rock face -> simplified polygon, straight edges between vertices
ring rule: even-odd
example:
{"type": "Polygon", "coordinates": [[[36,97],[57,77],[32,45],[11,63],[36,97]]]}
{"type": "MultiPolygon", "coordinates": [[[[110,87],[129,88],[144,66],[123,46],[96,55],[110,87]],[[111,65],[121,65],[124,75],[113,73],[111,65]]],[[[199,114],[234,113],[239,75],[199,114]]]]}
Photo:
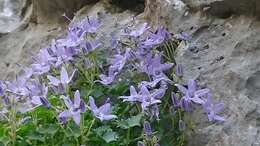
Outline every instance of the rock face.
{"type": "Polygon", "coordinates": [[[240,14],[255,15],[260,16],[259,12],[258,14],[260,8],[259,1],[257,0],[183,0],[186,4],[192,8],[199,10],[206,7],[209,7],[208,12],[212,14],[220,17],[228,17],[232,14],[240,14]]]}
{"type": "MultiPolygon", "coordinates": [[[[187,133],[188,137],[188,146],[260,146],[260,49],[260,22],[258,18],[260,15],[260,0],[152,0],[149,2],[158,2],[156,14],[150,14],[149,9],[146,15],[152,21],[158,21],[154,24],[164,24],[174,33],[185,31],[192,35],[192,40],[188,43],[183,43],[179,46],[176,58],[178,62],[183,64],[185,70],[184,75],[184,79],[197,79],[201,85],[206,86],[212,89],[215,101],[222,100],[225,104],[225,108],[222,114],[226,117],[225,123],[209,123],[201,110],[196,111],[185,118],[192,119],[195,125],[194,130],[187,133]]],[[[71,0],[56,0],[52,1],[48,0],[39,0],[29,3],[27,13],[31,6],[30,17],[22,19],[20,27],[13,31],[0,37],[0,76],[1,80],[13,75],[18,69],[15,63],[27,63],[31,56],[29,52],[34,52],[43,46],[50,42],[50,40],[60,35],[66,23],[60,16],[65,11],[71,19],[74,12],[84,5],[89,4],[77,13],[74,20],[77,21],[89,15],[99,15],[100,19],[107,24],[100,31],[100,36],[104,37],[114,33],[124,25],[129,23],[132,17],[135,13],[128,11],[121,11],[121,13],[112,13],[104,3],[88,4],[90,1],[76,0],[72,2],[71,0]]]]}
{"type": "Polygon", "coordinates": [[[193,78],[199,80],[200,83],[211,88],[217,101],[220,100],[225,103],[225,109],[223,113],[226,119],[225,123],[207,123],[206,116],[198,111],[194,112],[189,118],[193,120],[195,124],[194,132],[189,133],[188,145],[193,146],[260,146],[260,70],[259,66],[260,62],[260,21],[257,20],[257,15],[256,10],[259,9],[259,2],[251,0],[238,0],[234,1],[230,0],[186,0],[181,3],[182,9],[177,9],[178,0],[172,0],[164,3],[169,7],[161,14],[166,22],[168,27],[174,32],[186,31],[193,36],[192,40],[187,44],[183,43],[178,49],[177,60],[184,65],[184,78],[187,79],[193,78]]]}
{"type": "Polygon", "coordinates": [[[10,32],[17,28],[19,25],[21,12],[24,7],[26,3],[26,1],[22,1],[8,0],[1,0],[0,3],[0,33],[5,33],[10,32]]]}
{"type": "Polygon", "coordinates": [[[17,64],[28,64],[32,58],[31,57],[35,52],[46,45],[50,43],[51,40],[61,35],[69,21],[62,17],[62,14],[65,13],[71,18],[73,18],[75,12],[88,3],[91,7],[91,4],[97,0],[73,0],[75,1],[67,0],[4,0],[0,2],[0,56],[1,60],[0,65],[0,79],[8,79],[13,78],[16,73],[21,69],[17,64]]]}

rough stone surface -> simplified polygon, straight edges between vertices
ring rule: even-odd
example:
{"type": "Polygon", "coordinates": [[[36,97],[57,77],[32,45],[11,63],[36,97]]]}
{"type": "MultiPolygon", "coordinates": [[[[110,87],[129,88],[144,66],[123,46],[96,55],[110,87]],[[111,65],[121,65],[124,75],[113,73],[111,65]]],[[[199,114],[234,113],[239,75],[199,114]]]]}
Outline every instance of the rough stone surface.
{"type": "Polygon", "coordinates": [[[0,3],[0,33],[7,33],[12,31],[18,27],[20,23],[21,20],[20,17],[22,14],[23,8],[26,7],[26,0],[21,1],[21,0],[18,1],[14,0],[1,0],[0,3]]]}
{"type": "Polygon", "coordinates": [[[208,0],[203,1],[195,0],[184,2],[185,6],[182,10],[175,9],[172,5],[175,0],[173,0],[168,6],[163,15],[168,27],[175,32],[185,31],[192,35],[193,39],[187,44],[183,43],[178,49],[177,60],[184,65],[184,77],[186,80],[191,78],[196,79],[203,85],[211,88],[217,101],[222,100],[225,104],[225,108],[222,114],[225,116],[226,120],[224,123],[209,123],[203,113],[199,110],[186,117],[193,120],[196,125],[193,132],[188,132],[189,137],[188,141],[188,145],[193,146],[260,146],[260,141],[260,67],[259,69],[260,62],[260,22],[252,15],[250,16],[247,10],[254,9],[254,5],[249,6],[252,1],[236,1],[233,6],[240,4],[240,9],[233,10],[225,17],[209,14],[207,9],[203,9],[206,5],[215,11],[222,11],[221,6],[215,3],[228,3],[233,1],[229,0],[208,0]],[[200,9],[193,11],[191,7],[200,9]],[[240,16],[236,14],[242,14],[245,16],[240,16]],[[243,9],[246,11],[241,11],[243,9]]]}
{"type": "Polygon", "coordinates": [[[70,22],[61,16],[64,12],[72,19],[75,13],[86,4],[93,5],[91,4],[97,0],[77,0],[73,1],[67,0],[24,0],[20,1],[12,0],[5,0],[0,2],[0,14],[1,16],[1,10],[4,18],[0,16],[0,59],[1,57],[0,68],[0,79],[9,79],[14,77],[20,69],[17,64],[29,64],[32,54],[35,54],[40,48],[45,46],[50,43],[52,39],[56,38],[64,32],[65,26],[70,22]],[[8,19],[17,19],[14,25],[11,30],[6,31],[6,27],[2,27],[1,22],[5,22],[5,26],[9,23],[6,19],[7,19],[7,13],[1,5],[5,4],[7,1],[9,6],[4,8],[8,8],[13,15],[8,15],[8,19]],[[16,3],[23,4],[25,5],[18,7],[16,3]]]}

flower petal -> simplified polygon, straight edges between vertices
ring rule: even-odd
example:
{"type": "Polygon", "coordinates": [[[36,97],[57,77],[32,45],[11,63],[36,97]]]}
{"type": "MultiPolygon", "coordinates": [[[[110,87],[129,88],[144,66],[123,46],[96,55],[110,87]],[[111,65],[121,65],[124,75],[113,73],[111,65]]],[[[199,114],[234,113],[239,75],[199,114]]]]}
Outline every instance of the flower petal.
{"type": "Polygon", "coordinates": [[[64,110],[66,111],[61,112],[58,117],[60,118],[64,117],[65,118],[71,117],[72,115],[69,110],[64,110]]]}
{"type": "Polygon", "coordinates": [[[117,118],[117,116],[115,115],[103,115],[103,121],[106,121],[117,118]]]}
{"type": "Polygon", "coordinates": [[[217,115],[215,115],[214,118],[214,120],[219,121],[225,121],[225,118],[217,115]]]}
{"type": "Polygon", "coordinates": [[[63,66],[61,69],[60,76],[61,82],[62,84],[66,84],[70,81],[69,80],[68,74],[65,68],[63,66]]]}
{"type": "Polygon", "coordinates": [[[200,104],[206,103],[203,101],[203,100],[198,97],[194,97],[189,99],[195,103],[200,104]]]}
{"type": "Polygon", "coordinates": [[[179,84],[175,84],[176,88],[177,87],[179,91],[186,95],[188,92],[188,90],[183,86],[179,84]]]}
{"type": "Polygon", "coordinates": [[[134,86],[130,86],[130,95],[137,95],[137,92],[134,86]]]}
{"type": "Polygon", "coordinates": [[[98,109],[95,103],[95,101],[93,97],[91,96],[89,96],[89,102],[91,111],[95,113],[98,109]]]}
{"type": "Polygon", "coordinates": [[[64,100],[64,102],[67,107],[68,109],[69,107],[69,109],[73,107],[73,104],[69,97],[65,96],[62,96],[64,100]]]}
{"type": "Polygon", "coordinates": [[[60,80],[59,80],[56,78],[50,75],[47,75],[48,80],[49,78],[50,84],[51,84],[55,86],[57,86],[61,83],[60,80]]]}
{"type": "Polygon", "coordinates": [[[80,93],[78,89],[74,94],[74,107],[77,108],[80,106],[81,99],[80,98],[80,93]]]}
{"type": "Polygon", "coordinates": [[[218,113],[223,109],[224,105],[225,104],[221,102],[214,105],[214,110],[217,114],[218,113]]]}
{"type": "Polygon", "coordinates": [[[80,122],[81,116],[79,111],[78,113],[73,115],[72,117],[74,121],[77,125],[80,125],[80,122]]]}
{"type": "Polygon", "coordinates": [[[196,81],[192,79],[191,79],[189,80],[188,81],[188,88],[189,92],[194,93],[196,91],[197,87],[196,81]]]}
{"type": "Polygon", "coordinates": [[[104,114],[108,114],[110,110],[110,105],[111,107],[110,103],[107,103],[99,107],[99,111],[104,114]]]}

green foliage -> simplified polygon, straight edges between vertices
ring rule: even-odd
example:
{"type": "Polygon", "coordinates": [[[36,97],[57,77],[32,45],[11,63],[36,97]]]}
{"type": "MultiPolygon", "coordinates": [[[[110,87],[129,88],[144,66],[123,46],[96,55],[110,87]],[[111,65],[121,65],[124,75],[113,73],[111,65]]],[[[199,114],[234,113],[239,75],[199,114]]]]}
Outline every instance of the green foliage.
{"type": "Polygon", "coordinates": [[[141,124],[141,120],[143,116],[143,114],[137,114],[139,115],[133,116],[125,120],[122,120],[118,122],[118,127],[119,127],[123,129],[127,129],[137,126],[139,126],[140,128],[141,124]]]}
{"type": "MultiPolygon", "coordinates": [[[[119,117],[115,120],[107,122],[102,122],[95,118],[89,110],[82,116],[83,121],[80,126],[76,125],[73,121],[69,120],[66,124],[60,124],[57,118],[58,111],[63,110],[65,107],[60,96],[50,93],[48,97],[49,102],[58,109],[39,107],[27,114],[25,116],[32,117],[23,123],[17,125],[16,130],[16,141],[15,145],[20,146],[27,146],[31,145],[44,146],[77,146],[81,145],[102,146],[136,146],[138,141],[144,141],[148,143],[143,133],[143,128],[142,123],[149,118],[144,114],[140,112],[141,107],[137,104],[131,104],[123,102],[117,97],[129,94],[129,86],[132,85],[136,86],[139,81],[150,79],[143,74],[134,72],[130,75],[124,78],[131,80],[128,82],[123,80],[108,86],[104,86],[96,82],[102,69],[98,66],[104,66],[106,62],[103,57],[103,52],[95,51],[84,57],[90,60],[93,64],[87,68],[82,66],[76,66],[79,73],[74,84],[70,88],[70,97],[73,97],[73,94],[76,89],[80,90],[82,100],[83,98],[87,103],[89,95],[93,96],[98,104],[104,103],[105,97],[109,97],[113,104],[112,112],[119,117]]],[[[160,141],[162,146],[183,146],[185,142],[183,131],[179,131],[178,122],[183,117],[183,113],[180,110],[179,113],[174,115],[171,111],[172,109],[172,102],[168,91],[163,99],[163,103],[160,107],[160,120],[152,122],[153,132],[154,130],[152,142],[160,141]]],[[[9,131],[11,127],[5,122],[0,122],[0,145],[7,146],[12,145],[9,131]]],[[[165,45],[157,49],[165,50],[164,59],[175,64],[174,57],[175,46],[174,42],[167,42],[165,45]]],[[[174,86],[169,86],[170,91],[176,90],[174,86]]],[[[79,65],[85,60],[77,60],[79,65]]],[[[18,121],[24,118],[17,115],[18,121]]]]}

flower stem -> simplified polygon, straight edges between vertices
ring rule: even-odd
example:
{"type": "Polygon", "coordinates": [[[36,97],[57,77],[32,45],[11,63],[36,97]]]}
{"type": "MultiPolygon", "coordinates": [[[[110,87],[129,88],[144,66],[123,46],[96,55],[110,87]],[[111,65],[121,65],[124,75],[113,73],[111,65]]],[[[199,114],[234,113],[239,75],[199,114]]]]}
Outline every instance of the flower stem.
{"type": "Polygon", "coordinates": [[[12,98],[11,103],[11,110],[9,120],[11,127],[11,137],[12,145],[15,146],[16,142],[16,127],[17,129],[16,124],[16,109],[15,100],[16,99],[12,98]]]}
{"type": "Polygon", "coordinates": [[[131,144],[130,143],[130,136],[131,128],[128,128],[127,133],[127,145],[131,144]]]}
{"type": "Polygon", "coordinates": [[[81,121],[80,127],[81,139],[81,144],[83,145],[85,140],[84,139],[84,132],[85,134],[84,127],[84,112],[82,116],[83,117],[81,121]]]}
{"type": "Polygon", "coordinates": [[[87,132],[86,137],[88,137],[93,126],[95,122],[95,118],[92,120],[87,132]]]}

